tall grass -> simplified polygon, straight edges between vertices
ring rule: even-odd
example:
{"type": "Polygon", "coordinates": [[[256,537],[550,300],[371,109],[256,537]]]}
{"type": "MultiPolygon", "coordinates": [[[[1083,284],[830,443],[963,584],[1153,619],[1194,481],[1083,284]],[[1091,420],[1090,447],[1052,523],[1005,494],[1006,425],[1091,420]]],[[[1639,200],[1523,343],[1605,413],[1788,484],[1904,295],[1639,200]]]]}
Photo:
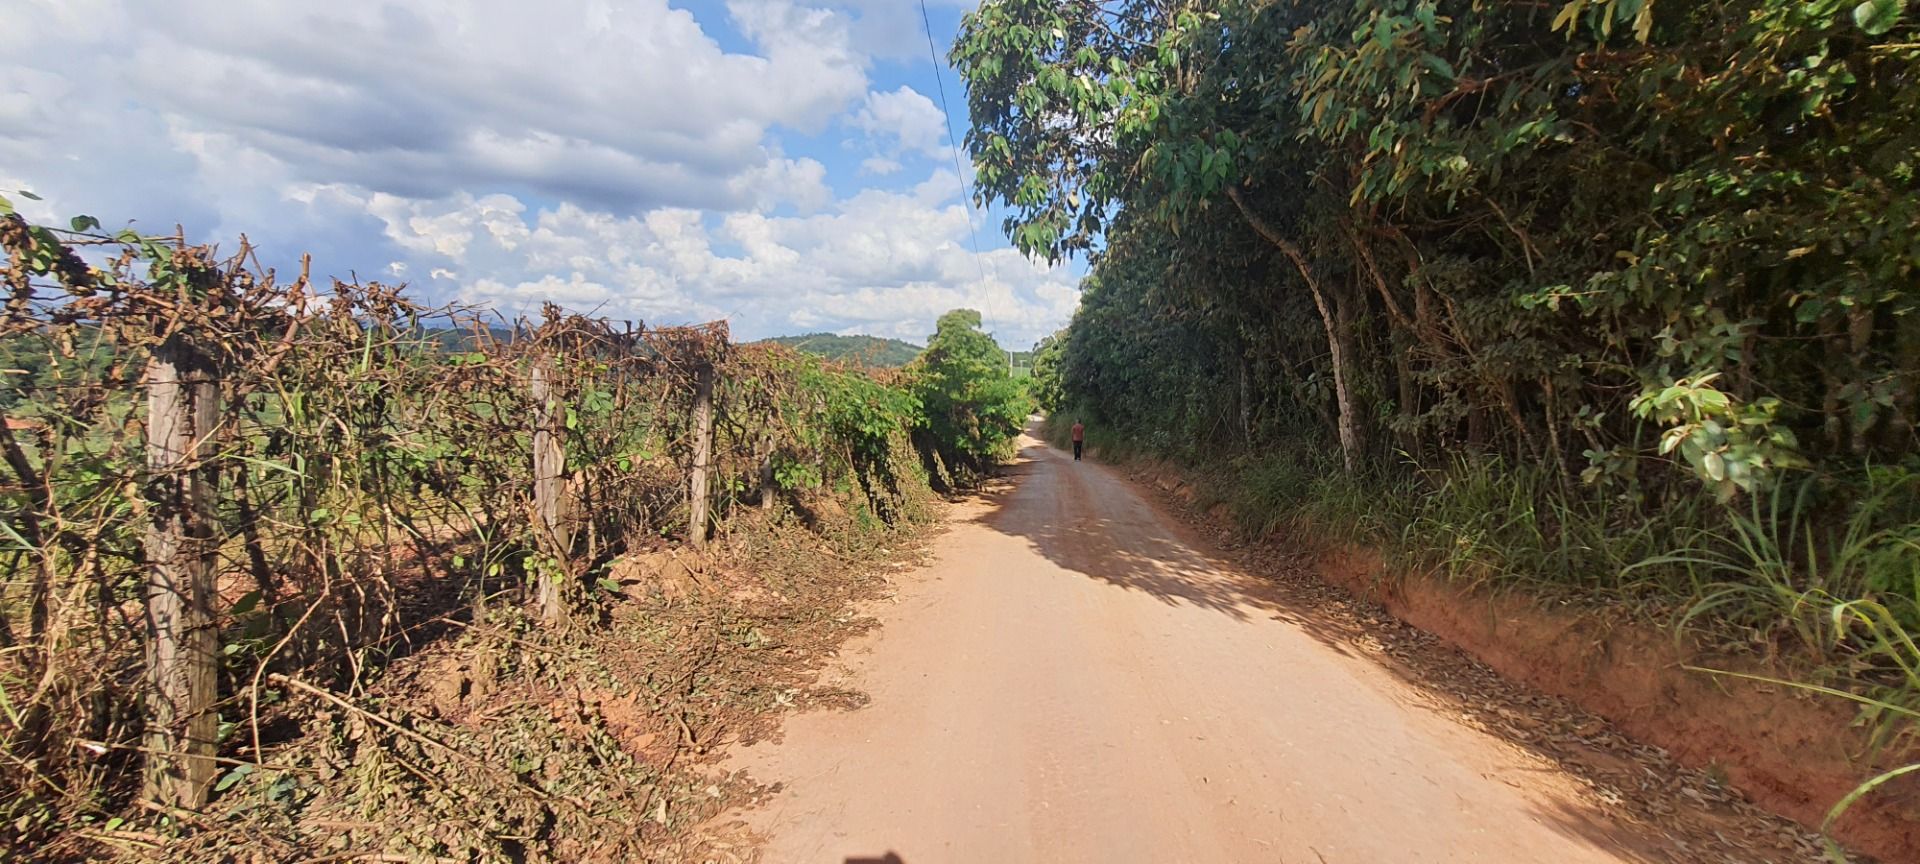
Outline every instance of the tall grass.
{"type": "Polygon", "coordinates": [[[1897,468],[1870,471],[1859,482],[1842,484],[1822,477],[1803,478],[1750,498],[1744,511],[1729,511],[1724,524],[1695,531],[1669,553],[1650,557],[1636,566],[1679,566],[1689,575],[1696,595],[1682,620],[1687,623],[1702,619],[1730,623],[1778,637],[1791,637],[1805,650],[1825,660],[1835,651],[1849,651],[1860,629],[1859,617],[1838,611],[1863,602],[1885,612],[1885,624],[1903,636],[1920,631],[1920,525],[1913,510],[1920,499],[1920,475],[1897,468]]]}
{"type": "MultiPolygon", "coordinates": [[[[1831,611],[1846,604],[1873,603],[1899,635],[1920,633],[1920,472],[1897,468],[1873,469],[1856,478],[1801,476],[1727,506],[1704,494],[1670,493],[1654,508],[1631,496],[1611,495],[1574,483],[1544,466],[1511,464],[1487,454],[1453,454],[1437,464],[1379,464],[1351,474],[1343,470],[1336,451],[1311,434],[1282,438],[1263,448],[1215,453],[1192,447],[1172,448],[1089,419],[1086,434],[1091,452],[1117,462],[1144,455],[1172,459],[1205,476],[1202,505],[1225,503],[1241,530],[1260,535],[1285,527],[1309,528],[1321,537],[1378,546],[1402,569],[1433,572],[1486,587],[1520,587],[1602,603],[1625,603],[1666,614],[1682,629],[1733,632],[1764,640],[1789,639],[1816,663],[1860,655],[1861,619],[1831,611]]],[[[1091,410],[1067,410],[1049,419],[1042,433],[1063,447],[1073,419],[1099,416],[1091,410]]]]}
{"type": "Polygon", "coordinates": [[[1529,589],[1604,600],[1641,601],[1672,593],[1680,583],[1673,568],[1634,566],[1670,549],[1675,538],[1700,528],[1709,516],[1707,500],[1682,502],[1663,521],[1638,518],[1604,502],[1566,494],[1557,477],[1542,467],[1508,465],[1493,457],[1455,456],[1432,468],[1409,462],[1350,474],[1342,470],[1336,452],[1301,442],[1234,457],[1209,469],[1217,495],[1228,503],[1241,529],[1261,535],[1283,527],[1311,530],[1318,537],[1379,547],[1400,570],[1440,573],[1448,578],[1494,588],[1524,586],[1529,589]]]}
{"type": "MultiPolygon", "coordinates": [[[[1831,621],[1832,631],[1852,640],[1865,656],[1881,662],[1881,669],[1898,670],[1895,679],[1861,692],[1826,685],[1729,670],[1687,667],[1695,671],[1786,686],[1853,702],[1876,730],[1876,746],[1920,736],[1920,671],[1920,649],[1909,628],[1885,605],[1869,600],[1833,602],[1821,611],[1831,621]]],[[[1878,788],[1902,776],[1920,772],[1920,761],[1891,768],[1863,781],[1834,804],[1825,815],[1821,829],[1830,838],[1833,825],[1850,808],[1878,788]]],[[[1827,857],[1838,864],[1844,864],[1849,858],[1831,838],[1826,843],[1827,857]]]]}
{"type": "MultiPolygon", "coordinates": [[[[1852,701],[1874,733],[1873,744],[1878,747],[1920,740],[1920,554],[1920,473],[1883,467],[1845,484],[1821,477],[1806,477],[1749,500],[1747,510],[1730,514],[1723,529],[1701,531],[1671,553],[1646,559],[1644,565],[1684,567],[1696,586],[1681,626],[1733,624],[1772,641],[1789,641],[1815,663],[1807,675],[1796,680],[1723,669],[1697,669],[1710,674],[1763,681],[1852,701]]],[[[1861,798],[1894,779],[1920,771],[1920,762],[1892,768],[1866,780],[1832,806],[1823,822],[1823,832],[1861,798]]],[[[1829,858],[1846,861],[1838,846],[1828,843],[1829,858]]]]}

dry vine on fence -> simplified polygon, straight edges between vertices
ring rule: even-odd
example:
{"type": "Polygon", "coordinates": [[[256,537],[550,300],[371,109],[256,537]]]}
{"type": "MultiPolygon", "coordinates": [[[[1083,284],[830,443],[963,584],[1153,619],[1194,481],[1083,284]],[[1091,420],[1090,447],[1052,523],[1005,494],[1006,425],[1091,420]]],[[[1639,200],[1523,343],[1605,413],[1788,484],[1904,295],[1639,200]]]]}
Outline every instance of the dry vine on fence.
{"type": "Polygon", "coordinates": [[[0,829],[21,842],[60,831],[78,814],[112,814],[133,799],[172,813],[201,808],[218,784],[261,761],[284,730],[274,716],[289,699],[352,706],[367,669],[406,653],[462,609],[523,596],[545,628],[572,628],[606,586],[606,565],[622,552],[673,542],[702,545],[716,529],[715,510],[770,507],[785,493],[828,485],[864,490],[874,518],[888,518],[900,489],[896,455],[914,405],[904,391],[777,350],[731,347],[724,323],[660,330],[569,315],[549,306],[541,320],[494,324],[469,309],[420,307],[393,286],[281,278],[244,243],[228,257],[180,239],[101,234],[89,219],[61,232],[0,215],[0,243],[9,253],[0,392],[5,587],[0,601],[0,701],[7,723],[0,745],[0,829]]]}

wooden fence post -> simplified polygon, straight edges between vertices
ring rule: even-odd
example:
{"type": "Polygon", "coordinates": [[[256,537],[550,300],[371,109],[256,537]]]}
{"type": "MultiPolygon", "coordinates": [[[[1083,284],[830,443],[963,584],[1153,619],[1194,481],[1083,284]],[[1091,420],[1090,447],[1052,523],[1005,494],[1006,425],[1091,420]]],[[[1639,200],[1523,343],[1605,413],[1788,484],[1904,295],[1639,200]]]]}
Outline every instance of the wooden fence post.
{"type": "Polygon", "coordinates": [[[773,458],[775,451],[774,435],[769,432],[764,435],[759,451],[759,504],[762,510],[770,511],[774,507],[776,496],[776,482],[773,458]]]}
{"type": "Polygon", "coordinates": [[[709,476],[713,434],[713,405],[714,369],[710,363],[702,363],[696,371],[693,410],[694,447],[689,491],[690,513],[689,540],[697,547],[704,547],[707,539],[709,512],[709,476]]]}
{"type": "Polygon", "coordinates": [[[216,487],[206,460],[212,448],[209,440],[219,421],[218,393],[209,360],[172,339],[154,348],[147,367],[146,384],[148,407],[146,438],[148,518],[144,547],[147,564],[146,609],[148,691],[145,702],[147,759],[143,795],[163,805],[194,809],[204,806],[215,771],[218,634],[213,616],[214,498],[216,487]]]}
{"type": "Polygon", "coordinates": [[[558,558],[556,570],[544,575],[538,587],[536,604],[542,618],[550,623],[559,621],[565,614],[564,585],[567,553],[572,548],[569,527],[564,524],[565,456],[558,430],[561,415],[548,358],[539,358],[535,363],[532,372],[531,395],[535,412],[532,440],[535,509],[539,520],[536,530],[544,532],[553,553],[558,558]]]}

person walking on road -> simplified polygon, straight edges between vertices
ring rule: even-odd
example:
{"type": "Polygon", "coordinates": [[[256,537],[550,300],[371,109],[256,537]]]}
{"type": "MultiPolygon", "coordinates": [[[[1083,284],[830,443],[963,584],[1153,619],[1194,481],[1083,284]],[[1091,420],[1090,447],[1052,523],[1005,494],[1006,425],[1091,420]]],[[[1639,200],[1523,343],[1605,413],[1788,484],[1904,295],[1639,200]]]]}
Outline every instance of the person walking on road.
{"type": "Polygon", "coordinates": [[[1083,449],[1085,427],[1077,418],[1071,429],[1071,436],[1073,456],[1075,462],[1081,461],[1083,449]]]}

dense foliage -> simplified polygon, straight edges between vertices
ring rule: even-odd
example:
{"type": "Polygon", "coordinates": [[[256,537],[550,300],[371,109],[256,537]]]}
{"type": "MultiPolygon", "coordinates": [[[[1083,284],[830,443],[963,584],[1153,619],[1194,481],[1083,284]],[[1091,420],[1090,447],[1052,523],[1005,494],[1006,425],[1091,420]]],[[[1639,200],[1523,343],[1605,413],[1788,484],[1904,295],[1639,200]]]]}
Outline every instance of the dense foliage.
{"type": "Polygon", "coordinates": [[[924,449],[937,453],[949,476],[960,482],[982,475],[991,464],[1008,455],[1010,445],[1032,408],[1023,385],[1009,373],[1005,352],[981,328],[982,320],[977,310],[959,309],[942,315],[924,353],[907,369],[924,413],[918,430],[924,449]]]}
{"type": "Polygon", "coordinates": [[[763,342],[781,345],[830,360],[850,365],[871,368],[899,368],[913,361],[921,351],[921,347],[901,340],[861,335],[844,335],[828,333],[813,333],[804,335],[773,337],[763,342]]]}
{"type": "Polygon", "coordinates": [[[969,85],[970,148],[984,197],[1008,207],[1008,236],[1031,254],[1092,258],[1080,308],[1035,385],[1044,402],[1090,416],[1097,433],[1164,456],[1292,460],[1290,488],[1400,490],[1375,511],[1482,481],[1520,515],[1486,526],[1457,511],[1369,515],[1370,524],[1394,524],[1444,558],[1508,532],[1503,571],[1519,560],[1563,570],[1528,574],[1605,590],[1657,581],[1703,601],[1699,609],[1819,644],[1868,630],[1852,605],[1823,625],[1800,598],[1880,603],[1909,628],[1920,626],[1920,290],[1920,44],[1913,16],[1901,0],[1581,0],[1536,4],[1443,0],[1132,0],[990,0],[966,20],[952,55],[969,85]],[[1754,524],[1771,539],[1759,548],[1742,539],[1754,524]]]}
{"type": "Polygon", "coordinates": [[[1006,233],[1022,250],[1049,257],[1086,254],[1093,264],[1070,329],[1039,349],[1033,389],[1048,409],[1088,421],[1093,443],[1211,466],[1236,512],[1254,528],[1291,518],[1388,548],[1415,566],[1677,612],[1679,621],[1811,657],[1883,723],[1920,715],[1920,438],[1920,30],[1906,0],[1555,0],[1545,3],[1418,0],[987,0],[965,22],[951,54],[967,83],[980,197],[1007,207],[1006,233]]]}

